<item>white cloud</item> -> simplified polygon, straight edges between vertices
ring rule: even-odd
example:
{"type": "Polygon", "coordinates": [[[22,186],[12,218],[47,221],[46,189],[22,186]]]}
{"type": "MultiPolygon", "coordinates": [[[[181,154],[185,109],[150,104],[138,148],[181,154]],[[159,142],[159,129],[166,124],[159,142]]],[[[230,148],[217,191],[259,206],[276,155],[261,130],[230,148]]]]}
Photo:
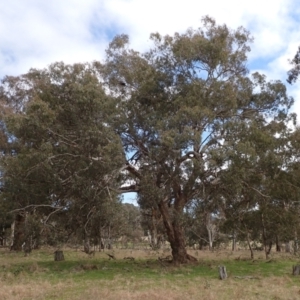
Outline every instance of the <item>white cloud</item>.
{"type": "Polygon", "coordinates": [[[218,23],[225,23],[230,27],[234,29],[241,25],[248,29],[255,38],[249,58],[249,66],[253,65],[272,79],[286,79],[286,73],[290,66],[286,60],[293,57],[300,42],[300,20],[297,16],[300,10],[297,0],[275,0],[269,1],[253,0],[249,1],[231,0],[212,0],[208,1],[190,0],[181,1],[171,0],[62,0],[53,0],[49,1],[37,0],[12,0],[0,3],[0,77],[7,75],[15,75],[26,72],[30,67],[42,68],[55,61],[64,61],[68,63],[89,61],[104,58],[104,49],[115,34],[126,33],[130,35],[132,47],[142,51],[148,48],[151,44],[149,37],[150,33],[158,31],[162,34],[171,34],[184,31],[189,27],[198,28],[201,24],[200,19],[205,15],[209,15],[215,18],[218,23]]]}
{"type": "MultiPolygon", "coordinates": [[[[197,28],[201,25],[200,20],[205,15],[210,15],[219,23],[225,23],[233,29],[242,26],[249,30],[255,39],[249,58],[249,67],[254,66],[271,79],[280,79],[285,81],[287,71],[290,67],[287,60],[293,57],[300,43],[300,8],[298,0],[274,0],[270,1],[256,0],[247,1],[235,0],[212,0],[208,1],[192,0],[179,1],[174,0],[40,0],[10,0],[0,2],[0,78],[6,75],[17,75],[28,71],[31,67],[42,68],[56,61],[63,61],[69,63],[97,60],[104,57],[104,50],[115,34],[125,33],[129,34],[133,47],[141,51],[147,49],[151,44],[149,37],[150,33],[158,31],[162,34],[171,34],[184,31],[189,27],[197,28]]],[[[300,114],[300,83],[288,88],[296,100],[294,110],[300,114]]]]}
{"type": "Polygon", "coordinates": [[[25,72],[31,67],[44,67],[52,62],[62,60],[67,62],[84,61],[99,58],[105,47],[106,41],[100,39],[95,42],[90,31],[90,24],[92,20],[97,1],[76,1],[67,0],[61,1],[33,1],[11,0],[8,2],[0,4],[0,36],[1,40],[0,53],[0,75],[9,74],[16,74],[25,72]]]}

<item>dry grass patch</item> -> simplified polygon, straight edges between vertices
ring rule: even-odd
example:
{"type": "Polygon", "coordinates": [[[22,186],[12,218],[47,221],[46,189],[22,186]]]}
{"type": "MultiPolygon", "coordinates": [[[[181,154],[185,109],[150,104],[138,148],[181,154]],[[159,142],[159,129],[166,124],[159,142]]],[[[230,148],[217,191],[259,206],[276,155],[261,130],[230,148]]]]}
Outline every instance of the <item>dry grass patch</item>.
{"type": "Polygon", "coordinates": [[[206,280],[202,278],[194,279],[189,281],[169,280],[162,280],[158,281],[149,279],[145,280],[117,279],[110,281],[102,281],[95,286],[95,282],[86,282],[86,289],[80,292],[74,291],[64,295],[61,299],[68,299],[81,300],[83,297],[89,299],[102,299],[113,300],[117,299],[128,300],[156,300],[160,299],[165,300],[200,299],[215,300],[219,299],[226,300],[236,299],[243,300],[263,300],[267,299],[286,300],[294,300],[299,299],[300,295],[299,290],[299,285],[295,285],[290,278],[284,278],[273,277],[257,280],[245,280],[230,279],[226,281],[222,281],[214,279],[206,280]]]}
{"type": "Polygon", "coordinates": [[[190,254],[198,258],[200,263],[188,266],[176,267],[170,264],[161,265],[157,258],[168,256],[167,251],[149,252],[142,250],[117,250],[113,252],[117,259],[109,260],[107,254],[99,251],[92,258],[80,251],[65,250],[65,262],[53,262],[53,250],[45,251],[34,252],[29,256],[24,258],[23,254],[0,252],[0,299],[8,300],[21,299],[60,299],[64,300],[71,299],[144,299],[166,299],[208,299],[264,299],[285,300],[300,299],[300,277],[291,276],[293,264],[299,264],[299,259],[291,256],[274,255],[268,264],[263,258],[263,253],[257,253],[254,261],[250,260],[248,251],[239,251],[235,253],[228,251],[219,252],[199,251],[189,251],[190,254]],[[229,275],[228,279],[222,282],[218,278],[218,264],[225,264],[229,275]],[[122,258],[131,256],[136,260],[126,260],[122,258]]]}
{"type": "Polygon", "coordinates": [[[68,288],[74,287],[74,283],[66,281],[53,284],[49,282],[44,281],[22,280],[18,280],[18,282],[9,283],[1,284],[0,293],[0,300],[32,300],[47,299],[52,296],[57,299],[62,298],[60,299],[64,299],[63,295],[68,288]]]}

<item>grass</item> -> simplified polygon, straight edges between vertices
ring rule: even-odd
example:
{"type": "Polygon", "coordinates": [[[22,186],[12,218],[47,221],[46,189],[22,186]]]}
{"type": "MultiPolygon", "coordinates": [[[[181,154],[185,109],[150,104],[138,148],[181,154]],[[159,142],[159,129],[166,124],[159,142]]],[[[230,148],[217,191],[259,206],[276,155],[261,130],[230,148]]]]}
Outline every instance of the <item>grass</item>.
{"type": "Polygon", "coordinates": [[[292,266],[300,263],[299,259],[295,256],[274,254],[271,260],[267,261],[263,259],[263,253],[258,252],[256,260],[250,260],[248,252],[218,252],[194,251],[190,253],[198,258],[198,264],[176,267],[166,262],[162,264],[157,260],[158,256],[165,256],[170,253],[160,253],[138,250],[115,250],[116,260],[109,260],[105,252],[97,253],[92,257],[86,256],[83,252],[71,250],[64,250],[65,261],[59,262],[54,262],[52,249],[37,250],[26,257],[21,253],[13,253],[1,248],[0,255],[0,299],[7,300],[18,299],[80,299],[84,298],[105,299],[196,299],[300,299],[300,278],[292,276],[292,266]],[[226,265],[229,279],[222,281],[218,279],[218,265],[226,265]],[[135,257],[134,261],[122,259],[129,256],[135,257]]]}

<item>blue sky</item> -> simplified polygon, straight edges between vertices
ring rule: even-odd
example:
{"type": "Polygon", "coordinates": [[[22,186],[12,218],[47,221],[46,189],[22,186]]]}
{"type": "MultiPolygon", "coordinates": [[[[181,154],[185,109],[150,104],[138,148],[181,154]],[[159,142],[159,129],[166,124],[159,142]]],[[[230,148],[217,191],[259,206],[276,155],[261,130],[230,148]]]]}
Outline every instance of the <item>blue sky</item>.
{"type": "MultiPolygon", "coordinates": [[[[46,67],[51,63],[57,61],[63,61],[67,63],[84,62],[103,59],[105,50],[114,35],[124,33],[129,34],[132,47],[141,51],[146,50],[151,44],[149,38],[151,32],[159,32],[163,34],[172,34],[176,32],[183,32],[189,27],[197,28],[201,25],[200,20],[205,14],[215,18],[218,23],[225,23],[233,29],[243,26],[250,31],[254,39],[249,57],[249,68],[251,72],[258,71],[267,75],[268,79],[279,79],[285,82],[289,68],[288,59],[292,59],[295,54],[300,43],[300,6],[299,0],[274,0],[270,1],[254,0],[211,0],[207,1],[193,0],[53,0],[10,0],[0,2],[0,78],[6,75],[16,75],[27,72],[31,67],[38,68],[46,67]]],[[[288,87],[289,94],[295,98],[295,104],[293,110],[300,115],[300,83],[288,87]]]]}

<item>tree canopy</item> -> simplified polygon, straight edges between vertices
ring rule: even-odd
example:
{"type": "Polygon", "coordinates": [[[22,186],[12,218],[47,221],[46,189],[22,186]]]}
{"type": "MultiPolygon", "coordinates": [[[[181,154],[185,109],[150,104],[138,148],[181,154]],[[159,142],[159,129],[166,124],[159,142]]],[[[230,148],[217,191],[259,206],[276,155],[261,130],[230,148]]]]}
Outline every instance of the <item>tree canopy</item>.
{"type": "MultiPolygon", "coordinates": [[[[266,77],[258,73],[249,74],[247,67],[247,57],[252,39],[248,31],[241,27],[233,31],[225,25],[218,25],[212,18],[204,17],[202,28],[188,29],[185,33],[163,36],[158,33],[152,34],[153,47],[143,54],[129,48],[129,37],[125,35],[116,36],[107,48],[105,61],[70,66],[58,62],[43,70],[35,70],[16,78],[7,77],[2,84],[1,99],[4,107],[10,107],[10,113],[3,116],[4,132],[13,151],[1,159],[6,181],[2,199],[11,199],[15,208],[23,208],[30,205],[47,204],[52,209],[83,212],[85,225],[105,201],[115,201],[117,193],[134,191],[138,193],[138,201],[142,209],[152,209],[162,218],[166,234],[170,243],[174,262],[185,263],[194,259],[185,251],[184,212],[194,201],[200,201],[205,213],[221,212],[228,220],[242,208],[252,212],[258,209],[265,229],[267,220],[263,217],[267,208],[284,202],[276,188],[279,178],[289,181],[287,173],[298,161],[291,140],[296,117],[289,112],[294,100],[286,94],[286,87],[279,81],[267,81],[266,77]]],[[[297,186],[288,192],[296,194],[297,186]]],[[[246,226],[239,213],[239,221],[246,226]]]]}

